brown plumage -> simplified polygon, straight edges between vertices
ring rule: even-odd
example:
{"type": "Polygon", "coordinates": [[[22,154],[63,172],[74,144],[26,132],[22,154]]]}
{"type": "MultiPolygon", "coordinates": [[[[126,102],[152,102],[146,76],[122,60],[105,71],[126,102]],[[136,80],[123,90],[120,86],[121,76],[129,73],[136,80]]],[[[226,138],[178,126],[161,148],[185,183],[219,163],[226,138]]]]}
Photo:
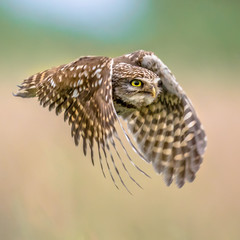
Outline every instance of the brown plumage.
{"type": "MultiPolygon", "coordinates": [[[[182,187],[186,180],[192,182],[202,161],[206,146],[206,137],[200,122],[190,101],[170,71],[154,53],[141,50],[118,58],[98,57],[83,57],[71,63],[47,70],[32,76],[23,82],[16,96],[25,97],[37,97],[42,105],[50,110],[54,109],[57,115],[64,111],[64,121],[68,120],[71,127],[71,133],[77,146],[81,139],[85,156],[89,145],[93,165],[95,158],[93,148],[95,143],[98,148],[98,156],[104,176],[105,174],[102,159],[104,159],[113,181],[117,187],[114,175],[111,170],[112,164],[121,182],[126,188],[117,166],[111,149],[113,149],[121,162],[122,166],[132,180],[139,185],[131,176],[121,159],[118,148],[115,143],[116,138],[129,160],[134,164],[117,133],[116,128],[120,115],[128,124],[128,132],[123,132],[136,152],[145,160],[152,163],[156,172],[163,174],[166,184],[170,185],[174,178],[178,187],[182,187]],[[136,147],[129,136],[134,136],[136,147]],[[112,163],[109,163],[108,155],[112,163]]],[[[143,174],[144,172],[135,165],[143,174]]]]}

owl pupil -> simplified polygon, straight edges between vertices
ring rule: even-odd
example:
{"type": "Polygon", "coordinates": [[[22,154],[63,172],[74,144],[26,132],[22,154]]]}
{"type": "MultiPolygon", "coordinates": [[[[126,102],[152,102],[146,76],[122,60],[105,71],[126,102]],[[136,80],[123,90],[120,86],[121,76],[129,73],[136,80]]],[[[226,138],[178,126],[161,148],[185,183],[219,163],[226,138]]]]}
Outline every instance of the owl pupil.
{"type": "Polygon", "coordinates": [[[134,84],[135,85],[139,85],[141,83],[139,81],[135,81],[134,84]]]}

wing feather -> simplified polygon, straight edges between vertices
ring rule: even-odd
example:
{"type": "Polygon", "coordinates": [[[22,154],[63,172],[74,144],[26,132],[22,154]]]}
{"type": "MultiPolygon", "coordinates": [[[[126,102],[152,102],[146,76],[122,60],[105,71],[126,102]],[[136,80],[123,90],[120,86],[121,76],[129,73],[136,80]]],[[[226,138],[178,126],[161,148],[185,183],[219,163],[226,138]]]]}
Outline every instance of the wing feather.
{"type": "MultiPolygon", "coordinates": [[[[130,174],[121,158],[118,148],[114,141],[114,136],[120,143],[120,145],[127,154],[128,159],[133,162],[117,133],[115,126],[118,122],[118,118],[115,111],[112,100],[112,67],[113,59],[105,57],[83,57],[69,64],[64,65],[36,74],[25,80],[20,87],[19,91],[15,96],[26,97],[37,97],[43,107],[48,107],[50,111],[54,109],[57,115],[64,111],[64,121],[67,121],[71,127],[71,134],[74,139],[75,144],[78,145],[80,140],[82,141],[83,152],[85,156],[89,148],[92,163],[93,165],[95,160],[94,151],[94,142],[96,142],[99,160],[102,172],[105,178],[104,166],[103,159],[105,159],[105,164],[112,180],[118,189],[118,186],[107,157],[110,157],[112,165],[119,180],[129,193],[131,193],[124,182],[116,163],[110,145],[112,146],[122,167],[130,179],[140,187],[141,187],[130,174]],[[103,158],[101,153],[103,151],[103,158]]],[[[142,173],[143,171],[135,165],[142,173]]]]}
{"type": "Polygon", "coordinates": [[[203,159],[203,155],[206,148],[206,135],[194,109],[192,104],[177,81],[175,77],[164,63],[153,53],[140,50],[128,55],[123,56],[116,59],[115,63],[123,62],[148,69],[154,72],[160,77],[163,88],[158,97],[152,104],[142,109],[138,109],[132,112],[130,116],[123,117],[128,123],[128,129],[133,135],[141,153],[146,161],[152,163],[156,172],[163,173],[166,184],[170,185],[174,178],[178,187],[182,187],[186,180],[190,182],[193,181],[203,159]]]}

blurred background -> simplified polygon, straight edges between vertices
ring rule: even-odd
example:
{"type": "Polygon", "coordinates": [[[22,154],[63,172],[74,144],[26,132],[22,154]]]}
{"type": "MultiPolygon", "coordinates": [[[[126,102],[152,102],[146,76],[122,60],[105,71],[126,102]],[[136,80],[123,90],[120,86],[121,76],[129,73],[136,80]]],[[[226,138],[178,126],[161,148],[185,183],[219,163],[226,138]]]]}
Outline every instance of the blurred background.
{"type": "Polygon", "coordinates": [[[167,240],[240,239],[240,164],[239,151],[240,85],[239,80],[240,52],[240,13],[240,2],[232,0],[228,1],[206,0],[201,1],[131,0],[70,0],[66,1],[52,0],[33,1],[29,0],[1,0],[0,7],[0,103],[1,110],[0,139],[0,239],[6,240],[55,239],[65,240],[76,239],[93,240],[104,239],[162,239],[167,240]],[[56,117],[54,113],[40,107],[36,99],[19,99],[12,96],[23,79],[39,71],[68,62],[85,55],[101,55],[113,57],[134,51],[139,49],[153,51],[168,65],[193,102],[208,135],[208,148],[203,163],[195,181],[179,189],[173,185],[169,188],[164,185],[162,177],[155,174],[151,166],[135,156],[135,160],[153,179],[147,179],[130,166],[130,171],[145,190],[138,189],[130,180],[125,180],[134,195],[128,194],[123,188],[119,191],[115,188],[109,176],[105,180],[98,165],[93,168],[89,157],[84,158],[80,147],[75,147],[70,135],[70,130],[62,116],[56,117]]]}

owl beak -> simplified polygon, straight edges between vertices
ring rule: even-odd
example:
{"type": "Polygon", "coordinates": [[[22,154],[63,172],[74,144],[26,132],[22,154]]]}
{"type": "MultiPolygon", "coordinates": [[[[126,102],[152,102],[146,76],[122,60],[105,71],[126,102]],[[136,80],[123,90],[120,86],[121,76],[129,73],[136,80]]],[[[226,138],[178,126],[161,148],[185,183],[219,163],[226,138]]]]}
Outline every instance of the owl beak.
{"type": "Polygon", "coordinates": [[[152,95],[154,99],[156,96],[156,91],[155,87],[152,87],[152,95]]]}

